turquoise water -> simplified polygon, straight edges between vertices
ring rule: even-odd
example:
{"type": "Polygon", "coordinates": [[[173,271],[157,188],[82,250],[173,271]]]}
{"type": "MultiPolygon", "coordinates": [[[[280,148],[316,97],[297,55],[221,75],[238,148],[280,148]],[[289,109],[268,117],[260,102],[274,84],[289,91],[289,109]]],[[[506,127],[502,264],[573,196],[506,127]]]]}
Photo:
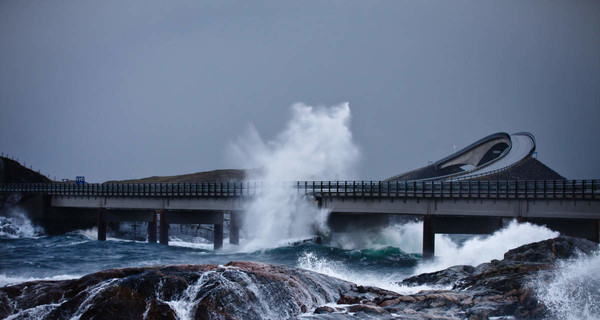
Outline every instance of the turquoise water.
{"type": "Polygon", "coordinates": [[[324,263],[340,272],[349,273],[367,273],[374,277],[388,278],[391,274],[397,275],[397,281],[410,274],[421,259],[418,255],[408,254],[398,248],[389,246],[373,249],[348,250],[311,243],[292,244],[271,249],[258,250],[251,252],[239,252],[238,246],[226,245],[223,250],[213,251],[212,244],[203,242],[185,242],[172,237],[170,246],[158,244],[122,239],[111,238],[107,241],[97,241],[91,236],[92,232],[81,231],[59,236],[0,234],[0,251],[2,255],[0,262],[0,286],[35,279],[58,279],[75,278],[98,271],[113,268],[176,264],[225,264],[232,261],[255,261],[318,269],[318,263],[324,263]]]}

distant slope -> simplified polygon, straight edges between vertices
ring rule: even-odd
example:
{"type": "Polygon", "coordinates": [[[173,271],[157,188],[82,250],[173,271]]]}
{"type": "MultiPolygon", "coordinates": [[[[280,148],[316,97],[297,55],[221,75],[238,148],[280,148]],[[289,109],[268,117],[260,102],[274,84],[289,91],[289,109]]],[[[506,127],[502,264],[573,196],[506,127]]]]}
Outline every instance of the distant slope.
{"type": "Polygon", "coordinates": [[[0,157],[0,183],[42,183],[53,182],[48,178],[41,174],[23,166],[18,162],[5,157],[0,157]]]}
{"type": "Polygon", "coordinates": [[[217,170],[180,175],[168,176],[156,176],[138,179],[120,180],[115,180],[107,181],[104,183],[184,183],[207,182],[216,182],[218,183],[222,182],[241,181],[245,179],[248,173],[248,170],[228,169],[223,170],[217,170]]]}

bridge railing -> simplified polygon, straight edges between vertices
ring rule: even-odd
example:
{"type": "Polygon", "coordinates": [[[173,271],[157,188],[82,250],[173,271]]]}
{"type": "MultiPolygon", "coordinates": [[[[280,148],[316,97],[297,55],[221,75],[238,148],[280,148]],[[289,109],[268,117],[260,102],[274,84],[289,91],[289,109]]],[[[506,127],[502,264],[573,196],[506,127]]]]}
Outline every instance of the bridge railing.
{"type": "Polygon", "coordinates": [[[600,199],[600,180],[555,180],[511,181],[475,180],[473,181],[308,181],[277,183],[249,182],[209,183],[114,184],[37,183],[0,184],[0,193],[35,193],[56,196],[121,197],[253,197],[266,192],[271,192],[275,189],[290,189],[302,195],[321,197],[364,197],[425,198],[473,198],[496,199],[600,199]]]}
{"type": "Polygon", "coordinates": [[[312,194],[317,196],[354,197],[389,197],[412,198],[464,198],[505,199],[600,199],[600,180],[555,180],[493,181],[477,180],[475,181],[346,181],[313,181],[297,182],[297,188],[307,194],[312,194]]]}

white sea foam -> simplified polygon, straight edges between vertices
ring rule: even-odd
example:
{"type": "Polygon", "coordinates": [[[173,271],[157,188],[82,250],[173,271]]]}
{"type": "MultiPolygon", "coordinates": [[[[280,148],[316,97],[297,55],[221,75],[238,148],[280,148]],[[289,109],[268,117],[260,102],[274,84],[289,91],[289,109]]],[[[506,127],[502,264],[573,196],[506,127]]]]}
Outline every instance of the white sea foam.
{"type": "MultiPolygon", "coordinates": [[[[440,270],[455,265],[465,264],[474,266],[495,259],[502,259],[505,252],[525,244],[555,237],[559,234],[544,227],[525,223],[512,222],[504,228],[491,235],[474,237],[466,241],[461,245],[454,242],[446,235],[436,235],[436,258],[432,261],[422,261],[412,274],[418,274],[440,270]]],[[[363,285],[375,286],[405,294],[412,293],[422,290],[443,288],[423,286],[419,287],[408,287],[398,284],[407,274],[390,274],[382,276],[380,272],[370,273],[364,270],[356,271],[352,270],[342,262],[329,260],[318,256],[313,253],[306,253],[298,259],[298,267],[314,271],[363,285]]],[[[378,233],[367,235],[340,236],[335,240],[336,244],[346,249],[377,248],[388,246],[397,247],[408,253],[416,253],[422,251],[422,222],[412,222],[404,224],[391,226],[378,233]]]]}
{"type": "Polygon", "coordinates": [[[98,231],[97,227],[93,227],[93,228],[82,230],[80,230],[74,231],[74,233],[82,235],[90,240],[97,240],[98,238],[98,231]]]}
{"type": "Polygon", "coordinates": [[[513,221],[505,227],[490,235],[475,237],[459,245],[452,241],[448,236],[442,235],[436,236],[435,253],[435,259],[431,261],[425,261],[416,269],[416,274],[441,270],[454,265],[477,265],[495,259],[502,259],[505,252],[523,245],[556,237],[560,234],[545,227],[527,223],[520,223],[513,221]]]}
{"type": "Polygon", "coordinates": [[[253,199],[249,206],[244,218],[242,231],[250,241],[244,246],[245,252],[263,248],[272,248],[285,239],[310,237],[316,233],[327,231],[326,222],[328,212],[318,208],[290,185],[284,186],[283,181],[322,179],[327,180],[347,179],[352,177],[353,168],[359,157],[358,147],[354,143],[349,129],[350,111],[348,103],[329,108],[315,108],[301,104],[292,105],[292,117],[285,129],[274,139],[264,143],[255,128],[250,127],[247,133],[229,148],[237,165],[248,168],[260,168],[248,179],[263,181],[269,189],[253,199]]]}
{"type": "Polygon", "coordinates": [[[32,238],[40,236],[44,232],[41,228],[34,225],[31,220],[27,217],[25,213],[15,210],[10,211],[8,216],[0,216],[0,238],[11,238],[15,239],[20,238],[32,238]]]}
{"type": "Polygon", "coordinates": [[[189,248],[207,250],[213,250],[214,245],[213,244],[213,243],[208,241],[208,240],[201,238],[197,238],[192,241],[188,241],[182,240],[178,238],[170,238],[169,241],[169,245],[172,246],[182,247],[189,248]]]}
{"type": "Polygon", "coordinates": [[[594,320],[600,319],[600,270],[600,251],[591,256],[585,256],[575,259],[559,261],[556,268],[552,273],[549,279],[541,277],[533,284],[536,289],[539,300],[547,307],[550,313],[549,319],[556,320],[577,320],[581,319],[594,320]]]}
{"type": "Polygon", "coordinates": [[[25,282],[36,281],[54,281],[63,280],[76,279],[81,277],[84,275],[72,275],[68,274],[62,275],[57,275],[49,277],[37,277],[39,278],[31,277],[8,276],[5,274],[0,274],[0,287],[17,284],[25,282]]]}
{"type": "MultiPolygon", "coordinates": [[[[412,287],[404,286],[398,283],[405,275],[398,273],[388,273],[384,274],[376,271],[360,270],[353,270],[341,261],[334,261],[317,255],[311,252],[304,252],[298,259],[297,266],[301,268],[319,273],[365,286],[373,286],[396,292],[403,294],[408,294],[417,292],[423,290],[433,289],[433,287],[426,286],[412,287]]],[[[438,289],[447,289],[444,287],[439,287],[438,289]]]]}
{"type": "MultiPolygon", "coordinates": [[[[435,260],[422,262],[415,272],[420,273],[431,272],[444,269],[451,266],[463,264],[475,266],[493,259],[502,259],[504,253],[511,249],[530,243],[556,237],[558,233],[541,226],[528,223],[518,223],[514,220],[505,227],[490,235],[475,236],[461,244],[457,244],[447,235],[436,235],[435,242],[435,260]]],[[[369,234],[339,234],[334,239],[334,245],[347,249],[378,248],[389,246],[397,247],[408,253],[422,253],[422,222],[411,222],[409,223],[392,225],[378,232],[369,234]]]]}

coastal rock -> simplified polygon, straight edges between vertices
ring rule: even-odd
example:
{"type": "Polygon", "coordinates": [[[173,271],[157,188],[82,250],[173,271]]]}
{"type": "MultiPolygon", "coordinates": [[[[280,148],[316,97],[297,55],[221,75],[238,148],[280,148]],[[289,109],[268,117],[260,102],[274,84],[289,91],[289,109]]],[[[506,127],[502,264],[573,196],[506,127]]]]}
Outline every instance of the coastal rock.
{"type": "Polygon", "coordinates": [[[403,284],[418,285],[453,285],[453,290],[428,290],[409,295],[404,295],[374,287],[361,286],[313,272],[291,267],[252,262],[233,262],[226,265],[187,265],[116,269],[99,272],[74,280],[29,282],[0,288],[0,318],[25,319],[197,319],[417,319],[543,319],[548,311],[537,299],[530,282],[551,273],[557,259],[573,258],[581,254],[592,254],[599,246],[589,241],[566,237],[559,237],[509,250],[502,260],[494,260],[475,267],[457,266],[433,273],[419,275],[405,280],[403,284]]]}
{"type": "Polygon", "coordinates": [[[542,277],[551,271],[557,259],[566,259],[591,254],[598,249],[598,244],[582,239],[561,236],[557,238],[530,244],[508,251],[502,260],[494,260],[476,267],[466,266],[456,266],[436,272],[418,275],[404,280],[401,284],[414,286],[421,285],[433,286],[446,285],[453,285],[453,290],[431,290],[409,295],[402,295],[371,287],[352,286],[350,290],[343,293],[337,303],[346,305],[343,311],[331,316],[312,315],[304,318],[319,319],[353,319],[352,315],[359,311],[365,318],[378,319],[398,318],[403,319],[459,319],[482,320],[494,317],[500,319],[543,319],[546,315],[545,306],[538,301],[535,293],[529,285],[534,277],[542,277]],[[387,313],[377,313],[384,309],[387,313]]]}
{"type": "Polygon", "coordinates": [[[460,266],[455,266],[439,271],[431,273],[426,273],[411,277],[403,280],[401,283],[406,286],[412,286],[424,284],[431,285],[440,286],[444,286],[453,285],[457,281],[467,276],[472,274],[475,270],[474,266],[462,265],[458,265],[460,266]]]}
{"type": "Polygon", "coordinates": [[[173,319],[181,318],[202,319],[270,319],[288,318],[314,309],[320,305],[336,301],[342,292],[349,290],[352,285],[344,281],[301,269],[253,262],[233,262],[224,266],[210,265],[187,265],[158,267],[115,269],[95,273],[75,280],[31,282],[0,288],[0,301],[5,302],[0,310],[0,318],[13,316],[17,319],[28,319],[34,315],[40,319],[60,319],[76,317],[83,319],[173,319]]]}

